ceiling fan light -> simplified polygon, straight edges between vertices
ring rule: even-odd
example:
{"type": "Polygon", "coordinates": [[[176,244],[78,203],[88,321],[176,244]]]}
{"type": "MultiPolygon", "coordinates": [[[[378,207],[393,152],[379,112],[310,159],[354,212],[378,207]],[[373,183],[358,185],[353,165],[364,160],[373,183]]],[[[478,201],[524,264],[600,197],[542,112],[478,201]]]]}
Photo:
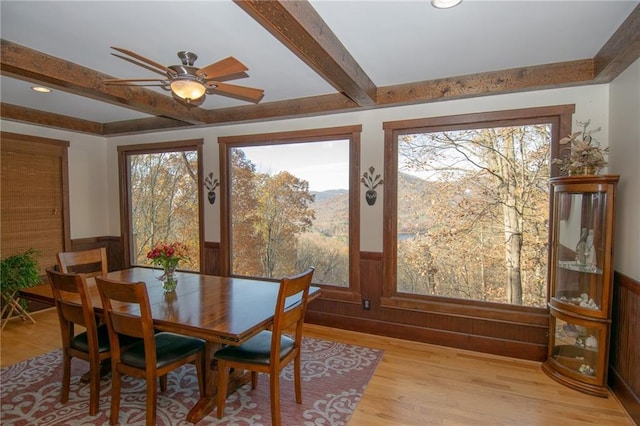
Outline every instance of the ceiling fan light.
{"type": "Polygon", "coordinates": [[[191,100],[195,100],[200,98],[206,93],[206,88],[203,84],[196,80],[186,79],[178,79],[171,82],[170,86],[173,93],[180,98],[188,101],[191,100]]]}
{"type": "Polygon", "coordinates": [[[462,2],[462,0],[431,0],[431,3],[433,7],[441,9],[451,8],[455,6],[456,6],[462,2]]]}

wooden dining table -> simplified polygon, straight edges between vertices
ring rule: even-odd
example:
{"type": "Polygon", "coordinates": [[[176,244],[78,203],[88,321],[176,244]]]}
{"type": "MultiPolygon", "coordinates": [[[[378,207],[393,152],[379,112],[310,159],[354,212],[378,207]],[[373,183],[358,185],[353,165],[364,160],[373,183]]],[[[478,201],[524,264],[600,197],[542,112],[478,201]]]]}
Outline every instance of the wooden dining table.
{"type": "MultiPolygon", "coordinates": [[[[231,277],[221,277],[188,272],[177,272],[178,286],[174,292],[165,293],[158,277],[162,272],[149,268],[136,267],[128,269],[110,272],[107,276],[112,279],[131,282],[145,281],[151,307],[154,326],[157,330],[171,332],[204,339],[206,356],[212,367],[213,353],[225,344],[238,345],[246,341],[272,324],[279,287],[279,282],[231,277]]],[[[195,424],[215,408],[216,392],[215,368],[206,368],[204,374],[205,387],[204,393],[188,414],[187,420],[195,424]]],[[[49,304],[54,303],[50,285],[47,284],[21,290],[20,295],[27,299],[49,304]]],[[[103,315],[103,308],[94,279],[88,278],[87,282],[94,307],[97,315],[103,315]]],[[[230,376],[229,389],[235,389],[250,380],[250,375],[242,371],[236,371],[230,376]]],[[[320,293],[319,287],[311,286],[309,299],[317,298],[320,293]]],[[[119,310],[129,309],[125,304],[114,307],[119,310]]],[[[130,308],[134,313],[138,308],[130,308]]]]}

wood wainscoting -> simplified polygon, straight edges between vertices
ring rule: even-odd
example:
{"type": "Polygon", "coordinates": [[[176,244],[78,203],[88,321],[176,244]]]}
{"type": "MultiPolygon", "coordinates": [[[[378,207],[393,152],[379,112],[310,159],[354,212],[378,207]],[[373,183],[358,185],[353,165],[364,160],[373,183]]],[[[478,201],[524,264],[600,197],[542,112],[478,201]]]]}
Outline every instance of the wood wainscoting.
{"type": "Polygon", "coordinates": [[[635,422],[640,425],[640,283],[620,273],[615,272],[614,277],[614,296],[612,310],[612,335],[610,345],[609,374],[608,379],[610,387],[635,422]]]}
{"type": "Polygon", "coordinates": [[[321,297],[308,306],[307,321],[316,324],[457,348],[543,362],[547,357],[549,316],[547,311],[539,309],[537,313],[516,311],[509,307],[481,307],[451,300],[434,300],[417,304],[407,300],[395,300],[395,305],[391,306],[383,297],[383,253],[361,252],[360,265],[362,298],[370,300],[370,310],[364,309],[360,301],[327,300],[321,297]]]}

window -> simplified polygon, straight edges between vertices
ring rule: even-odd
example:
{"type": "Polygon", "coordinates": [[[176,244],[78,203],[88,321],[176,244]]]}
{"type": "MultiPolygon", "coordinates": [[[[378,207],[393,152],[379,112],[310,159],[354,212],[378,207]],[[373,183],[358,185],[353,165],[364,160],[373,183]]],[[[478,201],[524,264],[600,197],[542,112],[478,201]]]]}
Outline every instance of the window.
{"type": "Polygon", "coordinates": [[[201,217],[202,213],[201,192],[201,141],[183,141],[161,144],[153,144],[118,147],[120,159],[121,187],[122,225],[125,230],[125,252],[128,256],[125,264],[148,266],[149,262],[145,255],[156,243],[164,241],[168,242],[179,241],[187,245],[190,256],[189,260],[181,262],[179,269],[199,271],[202,240],[201,217]]]}
{"type": "Polygon", "coordinates": [[[392,253],[385,258],[385,274],[391,284],[386,287],[386,295],[424,300],[439,297],[544,308],[547,303],[549,186],[551,152],[557,152],[561,119],[570,126],[570,108],[556,107],[543,112],[539,109],[510,111],[404,122],[396,128],[393,123],[385,124],[388,133],[385,189],[396,188],[397,202],[384,205],[391,231],[385,234],[385,247],[392,247],[392,253]]]}
{"type": "Polygon", "coordinates": [[[226,138],[221,138],[221,168],[224,172],[221,207],[223,211],[223,247],[229,248],[224,260],[231,275],[279,279],[302,271],[311,266],[315,267],[314,282],[340,292],[352,293],[357,288],[357,259],[359,240],[356,224],[358,188],[357,184],[359,148],[359,127],[226,138]]]}

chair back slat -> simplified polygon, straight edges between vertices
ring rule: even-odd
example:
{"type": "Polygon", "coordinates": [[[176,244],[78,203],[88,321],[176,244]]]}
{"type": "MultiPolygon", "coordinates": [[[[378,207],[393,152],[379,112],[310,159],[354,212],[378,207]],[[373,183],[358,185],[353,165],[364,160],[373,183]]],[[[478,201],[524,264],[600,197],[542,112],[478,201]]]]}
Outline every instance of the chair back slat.
{"type": "Polygon", "coordinates": [[[108,268],[107,257],[105,248],[96,248],[87,250],[71,252],[59,252],[57,255],[58,265],[61,271],[65,273],[69,273],[73,272],[86,274],[89,277],[106,276],[108,272],[108,268]]]}
{"type": "Polygon", "coordinates": [[[86,327],[89,344],[97,346],[97,336],[96,331],[97,325],[92,302],[89,296],[85,275],[81,274],[72,274],[57,272],[50,268],[46,270],[52,290],[55,305],[57,309],[61,326],[70,332],[63,331],[63,340],[73,334],[73,329],[74,323],[86,327]],[[79,296],[80,302],[76,301],[79,296]]]}

